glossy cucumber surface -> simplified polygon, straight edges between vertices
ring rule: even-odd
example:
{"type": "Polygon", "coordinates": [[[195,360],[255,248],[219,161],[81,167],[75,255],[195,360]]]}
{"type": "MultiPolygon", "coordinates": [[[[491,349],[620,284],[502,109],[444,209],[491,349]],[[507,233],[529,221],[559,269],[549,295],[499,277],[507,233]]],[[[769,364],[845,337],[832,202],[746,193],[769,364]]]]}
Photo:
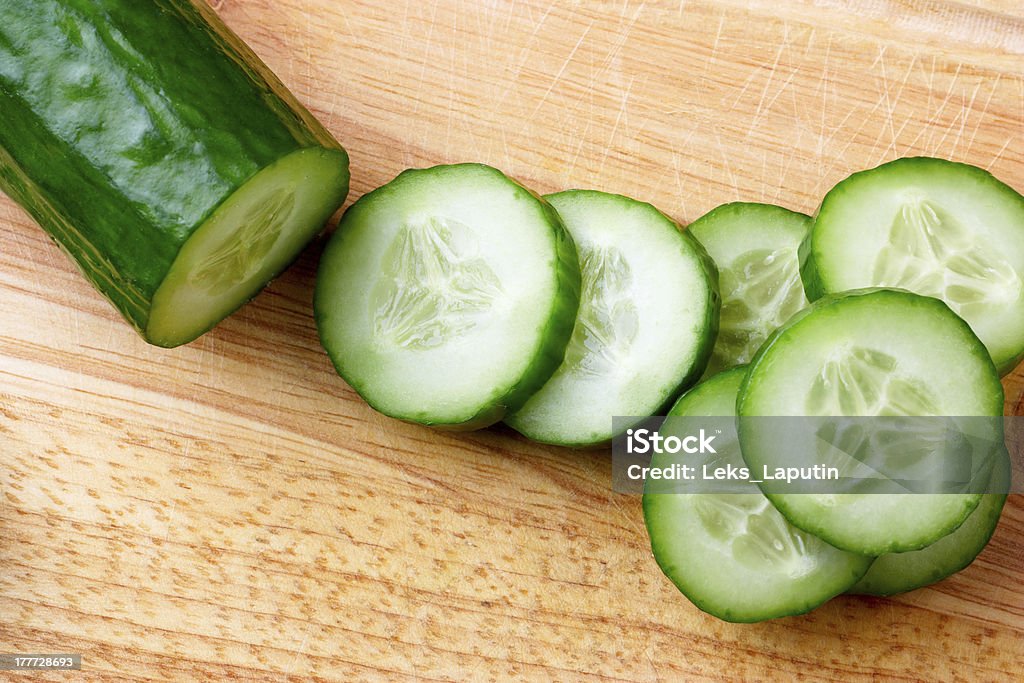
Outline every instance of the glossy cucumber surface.
{"type": "Polygon", "coordinates": [[[343,201],[348,189],[348,160],[344,150],[209,7],[184,0],[37,0],[4,4],[0,36],[0,187],[24,207],[78,264],[86,276],[149,341],[169,347],[192,340],[253,295],[288,263],[343,201]],[[259,190],[228,208],[205,245],[206,256],[193,254],[192,262],[176,274],[174,266],[186,243],[260,172],[298,152],[302,156],[263,175],[259,190]],[[179,310],[156,311],[158,329],[153,329],[154,299],[165,284],[164,299],[179,310]],[[175,300],[180,286],[192,287],[184,302],[175,300]]]}

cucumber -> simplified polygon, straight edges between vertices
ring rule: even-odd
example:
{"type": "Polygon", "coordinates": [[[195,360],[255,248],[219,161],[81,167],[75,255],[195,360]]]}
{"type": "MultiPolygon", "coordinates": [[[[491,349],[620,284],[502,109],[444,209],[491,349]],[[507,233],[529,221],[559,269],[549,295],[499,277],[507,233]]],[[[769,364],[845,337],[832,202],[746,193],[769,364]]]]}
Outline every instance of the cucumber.
{"type": "Polygon", "coordinates": [[[901,288],[942,299],[967,322],[985,344],[1001,374],[1008,374],[1024,356],[1024,197],[980,168],[935,158],[902,158],[853,175],[835,186],[823,199],[811,232],[802,247],[802,274],[809,299],[844,290],[879,286],[901,288]]]}
{"type": "Polygon", "coordinates": [[[24,208],[77,263],[82,272],[149,342],[168,348],[192,341],[249,299],[294,259],[342,202],[348,190],[348,160],[345,151],[206,5],[185,0],[35,0],[5,4],[0,32],[0,187],[24,208]]]}
{"type": "Polygon", "coordinates": [[[347,210],[323,254],[318,271],[314,307],[320,337],[339,374],[375,409],[392,417],[433,426],[466,429],[488,426],[519,406],[548,379],[563,359],[579,303],[580,277],[575,248],[557,213],[544,201],[494,168],[478,164],[464,164],[404,171],[391,182],[361,197],[347,210]]]}
{"type": "MultiPolygon", "coordinates": [[[[644,493],[643,510],[653,552],[663,572],[691,602],[702,610],[727,621],[750,622],[804,613],[854,585],[870,566],[872,558],[840,550],[789,524],[752,482],[743,481],[744,493],[644,493]]],[[[737,393],[747,370],[743,365],[710,378],[680,398],[668,415],[700,417],[734,415],[737,393]]],[[[743,465],[735,430],[724,429],[715,439],[716,454],[686,456],[686,462],[700,470],[704,464],[743,465]]],[[[680,456],[655,455],[650,466],[664,468],[680,456]]],[[[660,432],[669,437],[673,432],[670,417],[660,432]]],[[[656,490],[665,490],[662,480],[656,490]]]]}
{"type": "Polygon", "coordinates": [[[548,382],[519,409],[506,417],[506,423],[530,439],[562,445],[589,446],[606,442],[614,436],[612,416],[647,416],[659,413],[703,372],[715,338],[719,304],[716,269],[701,246],[672,220],[650,205],[622,196],[593,191],[573,190],[546,196],[563,219],[579,250],[583,288],[579,312],[564,361],[548,382]]]}
{"type": "Polygon", "coordinates": [[[1011,468],[1008,454],[1004,448],[993,470],[990,483],[978,506],[960,527],[948,535],[921,550],[883,555],[877,558],[865,576],[847,592],[856,594],[888,596],[926,586],[946,578],[970,565],[988,543],[996,528],[1009,490],[1011,468]]]}
{"type": "MultiPolygon", "coordinates": [[[[737,401],[743,457],[755,472],[794,465],[794,458],[813,455],[818,446],[813,433],[801,434],[792,421],[762,419],[758,416],[1002,416],[1003,391],[995,368],[983,345],[967,324],[939,300],[899,290],[870,289],[823,297],[791,319],[766,341],[752,362],[737,401]]],[[[791,523],[840,548],[869,556],[920,549],[954,530],[978,504],[981,493],[780,493],[760,484],[768,497],[791,523]]],[[[899,449],[876,454],[897,470],[904,451],[899,449]]],[[[983,429],[1001,430],[998,419],[980,421],[983,429]]],[[[941,460],[945,453],[942,440],[934,455],[941,460]]],[[[1000,434],[988,434],[989,444],[1001,441],[1000,434]]]]}
{"type": "Polygon", "coordinates": [[[722,302],[719,332],[705,376],[710,376],[724,369],[749,362],[765,339],[777,328],[808,303],[800,277],[799,247],[807,235],[812,221],[811,217],[777,206],[758,203],[735,202],[720,206],[694,221],[687,229],[705,248],[718,268],[722,302]]]}

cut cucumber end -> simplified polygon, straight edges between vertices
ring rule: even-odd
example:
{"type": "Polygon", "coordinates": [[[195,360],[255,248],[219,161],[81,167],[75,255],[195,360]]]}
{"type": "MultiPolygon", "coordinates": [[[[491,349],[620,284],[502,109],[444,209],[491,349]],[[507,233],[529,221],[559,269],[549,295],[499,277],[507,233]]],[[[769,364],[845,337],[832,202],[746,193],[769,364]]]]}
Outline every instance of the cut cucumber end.
{"type": "Polygon", "coordinates": [[[197,338],[252,298],[274,277],[292,262],[344,200],[348,189],[348,167],[345,153],[337,149],[307,148],[288,155],[260,171],[225,200],[192,234],[182,247],[165,278],[155,293],[144,336],[151,343],[168,348],[187,343],[197,338]]]}

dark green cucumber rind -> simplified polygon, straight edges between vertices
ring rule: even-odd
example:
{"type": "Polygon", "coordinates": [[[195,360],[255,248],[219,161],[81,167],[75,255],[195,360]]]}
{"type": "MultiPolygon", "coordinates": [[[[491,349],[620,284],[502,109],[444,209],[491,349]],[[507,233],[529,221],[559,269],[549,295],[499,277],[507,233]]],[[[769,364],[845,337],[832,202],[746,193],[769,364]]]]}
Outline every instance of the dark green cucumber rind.
{"type": "Polygon", "coordinates": [[[814,229],[813,224],[811,229],[800,245],[798,251],[799,266],[801,279],[808,301],[812,303],[824,296],[826,292],[812,254],[814,229]]]}
{"type": "MultiPolygon", "coordinates": [[[[847,582],[837,586],[828,594],[772,611],[744,612],[701,597],[701,592],[685,581],[686,572],[681,571],[669,558],[669,554],[661,552],[654,538],[660,534],[651,530],[657,528],[659,498],[674,495],[645,493],[642,500],[642,508],[654,558],[663,573],[689,601],[702,611],[722,620],[734,623],[754,623],[770,619],[806,614],[830,599],[846,591],[866,574],[874,561],[873,557],[851,555],[851,559],[861,559],[860,563],[854,564],[847,582]]],[[[706,400],[708,392],[717,391],[723,385],[727,385],[746,375],[748,366],[741,365],[719,373],[692,388],[680,397],[666,415],[704,414],[689,412],[701,401],[706,400]]]]}
{"type": "Polygon", "coordinates": [[[971,564],[986,546],[994,533],[1007,497],[1006,493],[999,493],[1009,489],[1011,471],[1008,453],[1004,450],[1001,462],[996,465],[988,490],[994,492],[984,494],[978,506],[957,530],[921,550],[880,556],[865,576],[847,592],[854,594],[889,596],[917,589],[940,581],[964,569],[971,564]],[[921,562],[930,564],[925,569],[921,569],[921,562]]]}
{"type": "Polygon", "coordinates": [[[677,222],[673,221],[683,238],[690,246],[698,258],[698,263],[710,288],[709,303],[705,311],[705,324],[709,332],[703,339],[695,355],[695,361],[689,373],[682,378],[674,391],[668,397],[666,401],[655,414],[659,414],[673,403],[675,397],[698,382],[704,372],[711,357],[718,336],[721,306],[721,298],[718,268],[702,244],[677,222]]]}
{"type": "MultiPolygon", "coordinates": [[[[814,215],[815,224],[818,224],[823,216],[827,216],[832,204],[844,193],[863,179],[880,172],[897,173],[906,168],[936,166],[957,167],[960,172],[972,175],[981,183],[988,185],[995,191],[1003,195],[1006,201],[1020,203],[1024,208],[1024,197],[1013,188],[1000,180],[986,170],[967,164],[929,157],[904,157],[880,165],[874,168],[855,172],[837,184],[826,194],[814,215]]],[[[818,232],[813,226],[799,249],[801,277],[808,300],[812,302],[830,292],[816,263],[816,255],[822,253],[822,247],[816,241],[818,232]]],[[[1008,375],[1024,358],[1024,346],[1022,346],[1013,357],[997,365],[1000,376],[1008,375]]]]}
{"type": "Polygon", "coordinates": [[[581,280],[575,245],[557,212],[540,196],[493,167],[477,163],[465,163],[421,169],[406,169],[390,182],[363,195],[346,210],[321,257],[314,295],[314,315],[322,345],[330,358],[337,373],[377,412],[408,422],[451,431],[467,431],[484,428],[502,420],[507,413],[520,407],[546,381],[562,362],[571,333],[579,303],[581,280]],[[556,256],[556,277],[557,289],[532,361],[515,385],[499,389],[476,413],[457,423],[441,423],[421,416],[399,415],[373,399],[370,391],[342,366],[342,355],[332,347],[328,326],[331,304],[326,295],[326,279],[321,273],[324,266],[334,260],[330,254],[344,250],[349,232],[343,226],[359,221],[360,215],[374,204],[395,193],[401,182],[426,171],[437,172],[455,171],[461,168],[475,168],[492,174],[515,186],[522,196],[536,203],[544,219],[550,227],[556,256]]]}
{"type": "MultiPolygon", "coordinates": [[[[654,213],[659,221],[663,221],[679,234],[686,248],[695,258],[696,265],[710,288],[703,326],[708,332],[696,349],[692,367],[666,395],[665,400],[650,414],[661,415],[675,401],[679,394],[693,386],[702,375],[711,355],[717,336],[721,301],[717,267],[703,246],[679,223],[648,202],[644,202],[622,195],[593,190],[569,189],[543,196],[546,202],[561,195],[584,195],[591,194],[603,197],[618,197],[632,205],[654,213]]],[[[607,438],[603,435],[581,440],[567,441],[556,436],[548,437],[542,434],[531,434],[527,437],[536,442],[582,449],[603,448],[610,445],[615,435],[607,438]]],[[[509,425],[518,430],[514,421],[509,421],[509,425]]],[[[523,404],[530,397],[528,393],[523,399],[523,404]]],[[[560,359],[551,373],[562,363],[560,359]]],[[[574,324],[570,324],[570,338],[574,324]]],[[[623,430],[628,429],[630,425],[623,425],[623,430]]],[[[513,413],[515,409],[510,409],[507,413],[513,413]]]]}
{"type": "Polygon", "coordinates": [[[699,241],[711,236],[710,232],[702,239],[702,233],[712,230],[717,221],[748,213],[755,214],[776,214],[781,218],[788,220],[794,220],[798,219],[807,224],[809,228],[813,221],[811,216],[776,205],[754,202],[737,201],[728,203],[715,207],[689,225],[687,229],[699,241]]]}
{"type": "MultiPolygon", "coordinates": [[[[938,299],[918,295],[900,289],[878,288],[865,288],[821,296],[797,314],[769,337],[757,352],[749,365],[737,398],[737,415],[745,415],[744,402],[754,371],[774,345],[778,343],[799,326],[800,322],[821,308],[849,298],[879,293],[903,299],[912,299],[916,305],[932,307],[938,310],[945,309],[944,316],[952,312],[944,302],[938,299]]],[[[792,525],[816,536],[835,547],[852,552],[865,553],[865,549],[848,546],[827,529],[815,524],[810,520],[797,519],[787,504],[787,495],[763,491],[765,495],[792,525]]],[[[996,378],[995,367],[991,358],[968,324],[954,314],[949,318],[961,326],[967,335],[977,341],[976,348],[969,352],[981,362],[990,366],[996,378]]],[[[962,516],[946,527],[935,530],[934,539],[947,535],[959,527],[977,506],[981,499],[979,495],[973,497],[973,504],[968,503],[962,516]]],[[[986,412],[991,415],[1002,415],[1004,399],[1002,385],[996,380],[988,393],[994,397],[986,412]]],[[[903,552],[917,550],[930,544],[926,542],[914,547],[881,547],[870,549],[873,555],[881,555],[891,552],[903,552]]],[[[741,418],[739,425],[741,440],[743,431],[741,418]]],[[[763,490],[768,484],[758,484],[763,490]]]]}
{"type": "Polygon", "coordinates": [[[522,381],[507,394],[501,404],[501,415],[490,424],[495,423],[522,407],[529,398],[541,388],[562,363],[572,334],[580,302],[582,279],[575,242],[558,213],[544,197],[521,185],[519,186],[538,201],[547,220],[553,227],[557,263],[556,272],[558,294],[555,298],[541,337],[541,343],[536,350],[533,361],[523,376],[522,381]]]}
{"type": "Polygon", "coordinates": [[[298,103],[212,11],[183,0],[130,3],[117,0],[42,0],[8,6],[0,26],[0,110],[5,114],[0,133],[0,186],[28,211],[77,263],[88,278],[144,337],[153,296],[184,243],[208,216],[258,171],[290,153],[310,146],[330,149],[347,168],[347,156],[330,134],[298,103]]]}
{"type": "Polygon", "coordinates": [[[746,376],[748,365],[741,365],[720,372],[689,389],[677,398],[665,415],[669,416],[692,415],[704,415],[705,413],[695,411],[695,407],[701,402],[711,400],[704,395],[721,390],[719,386],[738,381],[742,387],[742,379],[746,376]]]}

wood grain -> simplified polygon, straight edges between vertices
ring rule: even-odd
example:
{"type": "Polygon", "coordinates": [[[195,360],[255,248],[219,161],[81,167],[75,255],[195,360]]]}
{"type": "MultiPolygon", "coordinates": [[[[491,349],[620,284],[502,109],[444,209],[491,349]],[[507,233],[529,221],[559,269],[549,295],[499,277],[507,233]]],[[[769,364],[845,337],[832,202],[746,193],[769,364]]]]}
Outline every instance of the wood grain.
{"type": "MultiPolygon", "coordinates": [[[[373,414],[334,374],[317,341],[309,307],[320,242],[253,303],[189,347],[164,352],[141,342],[18,207],[2,198],[0,212],[0,652],[83,652],[88,680],[671,680],[1014,680],[1024,662],[1024,500],[1012,495],[994,540],[971,569],[934,587],[892,599],[840,598],[806,616],[747,626],[724,624],[698,612],[662,577],[649,552],[637,498],[611,493],[609,454],[535,446],[500,428],[467,435],[443,435],[373,414]]],[[[971,162],[1024,190],[1024,13],[1016,1],[886,0],[795,2],[704,0],[665,2],[333,2],[329,0],[225,0],[215,8],[350,150],[354,198],[410,167],[473,159],[498,166],[544,193],[573,186],[603,189],[647,199],[685,223],[727,200],[764,200],[811,212],[827,189],[850,172],[900,156],[926,154],[971,162]]],[[[1024,414],[1024,371],[1006,379],[1008,413],[1024,414]]]]}

